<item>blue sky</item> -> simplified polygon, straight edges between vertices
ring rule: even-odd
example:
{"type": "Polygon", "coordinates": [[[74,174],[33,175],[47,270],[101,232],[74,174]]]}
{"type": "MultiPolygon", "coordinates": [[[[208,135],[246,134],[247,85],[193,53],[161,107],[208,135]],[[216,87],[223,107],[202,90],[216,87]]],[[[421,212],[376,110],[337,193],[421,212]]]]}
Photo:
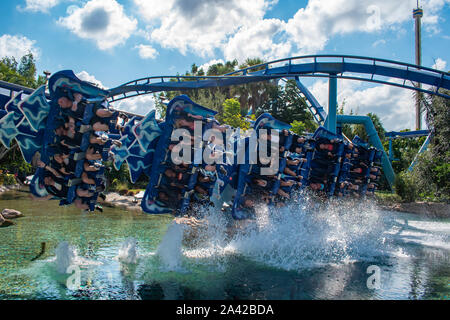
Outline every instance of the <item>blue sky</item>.
{"type": "MultiPolygon", "coordinates": [[[[191,64],[203,65],[237,58],[241,62],[248,57],[260,57],[267,60],[307,54],[346,54],[376,57],[414,63],[414,23],[411,11],[416,4],[416,0],[239,0],[164,0],[7,0],[0,2],[0,56],[11,55],[18,57],[31,50],[37,57],[38,72],[71,69],[86,80],[97,81],[106,87],[113,87],[125,82],[145,76],[181,74],[190,69],[191,64]]],[[[339,81],[339,103],[345,103],[346,112],[352,110],[359,114],[378,113],[387,129],[394,130],[414,127],[414,110],[411,92],[393,87],[377,86],[351,81],[339,81]]],[[[448,70],[450,62],[450,0],[424,0],[420,2],[425,12],[423,20],[423,65],[448,70]]],[[[118,107],[145,114],[153,105],[151,96],[125,101],[118,107]]],[[[327,104],[327,82],[322,79],[308,79],[304,81],[323,105],[327,104]]]]}

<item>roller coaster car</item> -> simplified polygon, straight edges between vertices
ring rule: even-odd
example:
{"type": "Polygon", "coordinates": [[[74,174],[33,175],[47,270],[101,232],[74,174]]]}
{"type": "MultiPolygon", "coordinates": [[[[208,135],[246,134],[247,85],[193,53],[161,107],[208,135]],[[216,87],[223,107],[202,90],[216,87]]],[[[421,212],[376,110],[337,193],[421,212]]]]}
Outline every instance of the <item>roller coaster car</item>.
{"type": "Polygon", "coordinates": [[[341,137],[320,126],[312,136],[301,136],[291,133],[289,125],[275,119],[269,114],[263,114],[254,122],[252,135],[245,137],[236,132],[231,136],[227,135],[234,129],[220,124],[214,118],[217,112],[197,104],[185,95],[178,96],[168,104],[164,121],[155,119],[155,111],[151,111],[143,118],[135,117],[117,127],[118,112],[109,112],[106,100],[109,92],[78,79],[71,71],[60,71],[49,79],[50,101],[46,99],[44,87],[39,88],[22,102],[20,93],[9,101],[4,110],[0,110],[0,141],[7,146],[16,138],[25,160],[31,163],[37,153],[45,166],[38,168],[30,183],[31,194],[42,199],[55,195],[62,205],[75,203],[79,208],[92,211],[98,208],[95,202],[105,188],[104,161],[111,160],[118,171],[123,162],[127,162],[133,184],[143,173],[151,179],[140,202],[143,211],[150,214],[198,215],[197,206],[214,205],[238,221],[255,217],[255,205],[262,202],[268,205],[280,205],[292,196],[293,192],[307,189],[327,197],[364,196],[374,192],[381,172],[379,168],[382,152],[371,147],[357,136],[350,144],[341,137]],[[267,160],[257,157],[266,150],[267,160]],[[101,134],[93,133],[98,129],[105,132],[101,134]],[[205,162],[204,155],[211,161],[205,162]]]}

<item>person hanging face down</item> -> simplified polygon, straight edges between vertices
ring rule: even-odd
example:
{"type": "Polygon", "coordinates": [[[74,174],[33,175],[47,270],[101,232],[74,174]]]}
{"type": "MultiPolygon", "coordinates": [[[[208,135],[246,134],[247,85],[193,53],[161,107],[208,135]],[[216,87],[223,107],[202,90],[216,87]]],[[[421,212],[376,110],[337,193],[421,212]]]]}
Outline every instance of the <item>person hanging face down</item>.
{"type": "Polygon", "coordinates": [[[181,189],[185,188],[188,185],[191,175],[186,172],[176,172],[170,168],[169,168],[164,171],[164,175],[167,180],[168,180],[168,184],[173,187],[175,187],[181,189]]]}
{"type": "MultiPolygon", "coordinates": [[[[74,93],[74,101],[70,100],[67,96],[63,96],[58,99],[58,105],[60,106],[64,113],[74,120],[83,121],[85,112],[86,105],[86,101],[84,101],[82,95],[78,93],[74,93]]],[[[114,115],[118,115],[120,113],[116,112],[110,111],[103,107],[104,106],[96,105],[92,109],[93,115],[90,122],[93,126],[94,131],[109,131],[109,122],[115,122],[117,119],[111,120],[114,115]]]]}
{"type": "Polygon", "coordinates": [[[169,190],[165,189],[160,191],[159,191],[157,195],[157,200],[163,204],[167,207],[174,210],[178,209],[181,198],[182,200],[181,192],[176,190],[169,190]]]}

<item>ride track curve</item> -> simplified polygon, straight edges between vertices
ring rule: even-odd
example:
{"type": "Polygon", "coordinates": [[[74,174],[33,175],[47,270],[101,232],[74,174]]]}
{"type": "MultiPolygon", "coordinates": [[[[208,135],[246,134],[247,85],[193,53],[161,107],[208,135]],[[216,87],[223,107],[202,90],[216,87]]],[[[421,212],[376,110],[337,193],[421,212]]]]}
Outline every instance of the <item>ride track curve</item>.
{"type": "MultiPolygon", "coordinates": [[[[220,76],[154,76],[133,80],[109,90],[108,100],[112,102],[147,94],[166,91],[192,90],[245,84],[255,82],[283,79],[295,79],[299,95],[307,100],[307,105],[315,120],[320,125],[325,125],[331,132],[336,132],[339,123],[357,123],[363,123],[369,130],[373,129],[367,119],[350,119],[351,116],[337,117],[337,79],[355,80],[398,87],[450,99],[450,94],[442,93],[440,88],[450,90],[450,73],[426,67],[391,60],[349,55],[307,55],[276,60],[252,66],[220,76]],[[300,80],[301,77],[316,77],[329,78],[329,100],[327,113],[314,96],[300,80]]],[[[395,175],[388,156],[383,149],[383,169],[391,187],[395,179],[395,175]]],[[[382,146],[378,135],[369,141],[378,147],[382,146]]]]}

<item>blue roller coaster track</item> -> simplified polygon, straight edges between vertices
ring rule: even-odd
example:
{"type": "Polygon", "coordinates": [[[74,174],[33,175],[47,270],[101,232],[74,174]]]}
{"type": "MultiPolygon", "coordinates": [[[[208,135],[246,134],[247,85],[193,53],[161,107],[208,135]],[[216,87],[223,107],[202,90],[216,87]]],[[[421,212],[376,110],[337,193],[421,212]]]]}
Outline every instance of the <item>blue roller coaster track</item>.
{"type": "Polygon", "coordinates": [[[292,78],[298,80],[299,77],[323,77],[364,81],[395,86],[449,98],[450,95],[439,92],[439,88],[450,89],[450,73],[424,67],[390,60],[356,56],[342,55],[316,55],[295,57],[277,60],[253,66],[220,76],[155,76],[137,79],[126,83],[110,90],[110,101],[116,101],[139,95],[163,91],[185,90],[218,87],[243,84],[282,78],[292,78]],[[419,88],[418,83],[433,87],[431,88],[419,88]]]}
{"type": "MultiPolygon", "coordinates": [[[[336,132],[338,128],[338,123],[363,123],[370,132],[372,127],[367,119],[363,117],[356,118],[351,116],[337,116],[337,79],[355,80],[398,87],[450,99],[450,94],[439,89],[450,90],[450,73],[412,64],[389,60],[358,56],[344,55],[308,55],[281,59],[249,67],[219,76],[155,76],[142,78],[131,81],[106,91],[109,102],[113,102],[142,95],[165,91],[181,91],[238,85],[256,82],[281,79],[290,79],[295,80],[298,88],[298,94],[306,99],[308,107],[317,123],[324,126],[332,132],[336,132]],[[319,103],[313,95],[299,79],[303,77],[318,77],[329,78],[329,99],[327,112],[319,103]]],[[[10,95],[5,95],[0,93],[1,103],[10,99],[14,92],[22,91],[26,94],[31,93],[30,89],[0,81],[0,88],[10,90],[10,95]]],[[[384,152],[383,157],[383,169],[389,182],[392,186],[395,175],[388,157],[384,152]]],[[[381,146],[381,141],[375,133],[371,132],[371,143],[376,146],[381,146]]]]}
{"type": "MultiPolygon", "coordinates": [[[[141,95],[163,91],[189,90],[229,86],[276,79],[295,79],[300,95],[306,98],[310,110],[317,123],[325,125],[328,130],[336,132],[338,120],[337,113],[337,79],[355,80],[393,86],[417,91],[450,99],[450,95],[439,90],[444,89],[450,90],[450,73],[411,64],[390,60],[359,56],[341,55],[308,55],[277,60],[253,66],[220,76],[158,76],[143,78],[131,81],[110,90],[109,98],[111,102],[141,95]],[[322,77],[329,78],[329,93],[328,114],[300,80],[300,77],[322,77]]],[[[390,184],[392,186],[395,176],[388,156],[384,151],[383,158],[383,169],[390,184]]],[[[362,122],[370,131],[371,127],[366,120],[356,119],[344,118],[339,121],[362,122]]],[[[382,145],[377,135],[371,139],[371,143],[378,146],[382,145]]]]}

